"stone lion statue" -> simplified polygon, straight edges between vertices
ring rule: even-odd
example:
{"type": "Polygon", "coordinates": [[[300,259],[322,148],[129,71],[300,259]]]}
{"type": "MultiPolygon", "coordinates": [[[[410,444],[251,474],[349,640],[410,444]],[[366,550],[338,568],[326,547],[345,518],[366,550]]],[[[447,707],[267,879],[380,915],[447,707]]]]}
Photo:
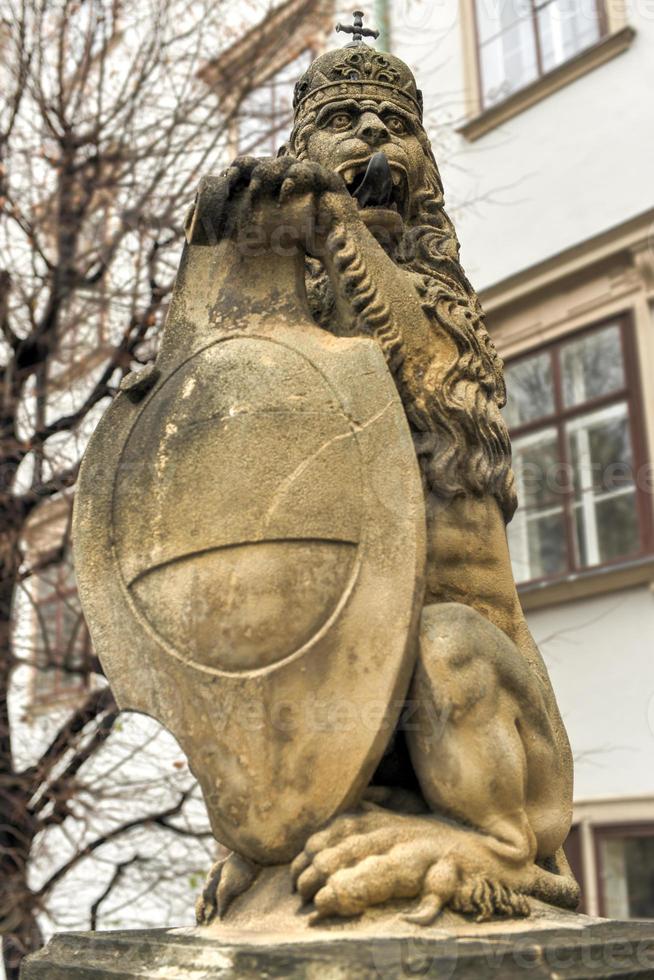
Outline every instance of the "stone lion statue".
{"type": "MultiPolygon", "coordinates": [[[[427,520],[427,572],[417,662],[406,703],[412,707],[389,741],[388,749],[357,809],[340,815],[308,839],[292,865],[293,886],[314,908],[314,918],[356,915],[387,900],[419,900],[407,917],[424,925],[432,922],[446,906],[485,919],[495,915],[528,915],[527,895],[573,909],[580,894],[562,850],[571,823],[572,765],[569,745],[545,666],[527,626],[512,575],[505,530],[516,508],[509,437],[500,412],[506,400],[502,363],[485,328],[480,303],[461,266],[456,233],[445,211],[442,182],[422,121],[422,97],[406,64],[360,41],[318,57],[296,85],[294,129],[276,159],[238,158],[224,174],[226,200],[239,196],[238,222],[270,228],[282,223],[286,234],[306,252],[306,292],[313,317],[323,329],[339,336],[365,334],[379,342],[400,395],[412,433],[423,482],[427,520]]],[[[208,921],[251,883],[257,868],[236,854],[213,870],[198,906],[199,921],[208,921]]]]}

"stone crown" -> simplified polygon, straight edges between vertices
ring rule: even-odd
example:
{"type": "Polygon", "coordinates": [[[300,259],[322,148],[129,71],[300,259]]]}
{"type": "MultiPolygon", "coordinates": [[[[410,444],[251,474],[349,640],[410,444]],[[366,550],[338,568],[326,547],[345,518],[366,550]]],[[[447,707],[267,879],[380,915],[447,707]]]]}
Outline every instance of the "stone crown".
{"type": "Polygon", "coordinates": [[[327,52],[316,59],[296,84],[293,103],[296,119],[303,112],[339,98],[350,97],[385,99],[414,114],[422,121],[422,96],[411,71],[405,63],[391,54],[379,52],[362,41],[327,52]]]}

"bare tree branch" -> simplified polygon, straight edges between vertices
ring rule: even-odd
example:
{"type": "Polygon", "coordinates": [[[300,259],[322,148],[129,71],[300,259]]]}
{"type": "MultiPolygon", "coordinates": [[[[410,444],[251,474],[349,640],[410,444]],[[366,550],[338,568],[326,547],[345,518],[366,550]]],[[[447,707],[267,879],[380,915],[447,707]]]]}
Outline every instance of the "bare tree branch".
{"type": "Polygon", "coordinates": [[[31,777],[41,782],[70,749],[70,747],[88,724],[102,714],[108,711],[112,712],[116,710],[115,701],[110,688],[104,687],[90,694],[83,705],[75,711],[66,721],[40,758],[38,765],[32,768],[29,773],[31,777]]]}
{"type": "Polygon", "coordinates": [[[90,910],[90,930],[97,930],[97,919],[100,908],[123,878],[126,869],[147,859],[143,859],[137,854],[126,860],[117,864],[110,880],[106,887],[93,903],[90,910]]]}
{"type": "Polygon", "coordinates": [[[162,825],[162,821],[179,814],[190,795],[190,790],[181,794],[178,803],[159,814],[154,814],[150,817],[140,817],[126,822],[114,828],[85,846],[56,871],[36,892],[36,898],[43,898],[66,875],[81,862],[100,848],[146,823],[150,823],[162,825]]]}

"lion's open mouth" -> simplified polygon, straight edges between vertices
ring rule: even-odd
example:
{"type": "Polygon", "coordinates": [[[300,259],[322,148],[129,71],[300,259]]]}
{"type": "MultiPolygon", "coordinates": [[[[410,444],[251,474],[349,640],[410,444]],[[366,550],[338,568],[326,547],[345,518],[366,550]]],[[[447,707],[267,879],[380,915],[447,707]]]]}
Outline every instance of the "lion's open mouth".
{"type": "Polygon", "coordinates": [[[362,209],[377,208],[395,211],[404,217],[408,196],[408,182],[406,173],[400,165],[389,162],[385,154],[379,151],[366,161],[345,165],[339,169],[349,192],[362,209]]]}

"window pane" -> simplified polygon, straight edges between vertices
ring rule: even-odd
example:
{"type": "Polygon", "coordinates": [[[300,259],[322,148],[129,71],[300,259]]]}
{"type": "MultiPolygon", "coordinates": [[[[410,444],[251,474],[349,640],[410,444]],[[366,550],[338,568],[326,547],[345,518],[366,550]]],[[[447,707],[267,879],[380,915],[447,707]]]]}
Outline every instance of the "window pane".
{"type": "Polygon", "coordinates": [[[574,514],[578,563],[581,567],[600,563],[635,553],[639,550],[639,524],[637,512],[627,403],[620,403],[574,420],[566,426],[570,458],[573,470],[574,514]]]}
{"type": "Polygon", "coordinates": [[[533,24],[531,16],[512,26],[501,34],[481,45],[480,51],[483,97],[484,105],[488,106],[505,98],[537,77],[537,64],[533,24]]]}
{"type": "Polygon", "coordinates": [[[599,40],[600,36],[600,26],[595,3],[591,0],[581,3],[577,0],[552,0],[537,13],[543,67],[543,71],[549,71],[599,40]]]}
{"type": "Polygon", "coordinates": [[[558,458],[556,429],[550,428],[515,440],[513,446],[513,458],[520,505],[518,512],[508,527],[508,539],[514,573],[517,583],[562,573],[567,567],[566,542],[560,468],[558,458]]]}
{"type": "Polygon", "coordinates": [[[637,553],[639,549],[639,525],[636,507],[636,499],[635,490],[625,494],[599,501],[596,506],[597,517],[599,528],[599,556],[600,562],[605,562],[637,553]]]}
{"type": "Polygon", "coordinates": [[[542,516],[527,517],[526,512],[519,510],[507,529],[509,546],[514,577],[517,584],[544,577],[562,574],[566,571],[566,550],[564,517],[562,508],[542,516]]]}
{"type": "Polygon", "coordinates": [[[558,458],[558,446],[556,429],[550,427],[539,432],[518,438],[513,443],[513,463],[518,489],[520,506],[531,513],[540,509],[562,506],[561,495],[561,475],[558,458]]]}
{"type": "Polygon", "coordinates": [[[517,21],[529,17],[531,13],[530,0],[476,0],[477,26],[479,43],[482,43],[513,26],[517,21]]]}
{"type": "Polygon", "coordinates": [[[250,153],[256,149],[258,154],[274,156],[292,121],[292,102],[295,83],[308,67],[312,59],[311,52],[307,50],[282,68],[264,83],[250,92],[241,103],[238,116],[238,153],[250,153]]]}
{"type": "Polygon", "coordinates": [[[581,504],[574,504],[574,515],[576,542],[576,559],[579,567],[586,567],[635,554],[639,549],[639,527],[636,509],[635,491],[615,498],[595,502],[593,515],[591,519],[581,504]]]}
{"type": "Polygon", "coordinates": [[[566,429],[573,472],[573,486],[577,497],[584,491],[618,491],[633,486],[633,461],[627,403],[622,402],[584,415],[568,423],[566,429]]]}
{"type": "Polygon", "coordinates": [[[654,836],[601,840],[600,847],[602,884],[607,916],[611,918],[654,918],[654,836]]]}
{"type": "Polygon", "coordinates": [[[620,326],[612,325],[599,330],[564,345],[561,350],[563,396],[565,407],[571,407],[624,387],[624,373],[620,326]]]}
{"type": "Polygon", "coordinates": [[[51,696],[56,689],[57,673],[56,669],[38,669],[34,672],[33,687],[33,695],[36,700],[46,699],[51,696]]]}
{"type": "Polygon", "coordinates": [[[548,352],[524,359],[507,367],[505,373],[507,389],[507,405],[504,411],[504,416],[508,426],[513,428],[526,423],[552,414],[555,408],[554,401],[551,361],[551,356],[548,352]]]}

